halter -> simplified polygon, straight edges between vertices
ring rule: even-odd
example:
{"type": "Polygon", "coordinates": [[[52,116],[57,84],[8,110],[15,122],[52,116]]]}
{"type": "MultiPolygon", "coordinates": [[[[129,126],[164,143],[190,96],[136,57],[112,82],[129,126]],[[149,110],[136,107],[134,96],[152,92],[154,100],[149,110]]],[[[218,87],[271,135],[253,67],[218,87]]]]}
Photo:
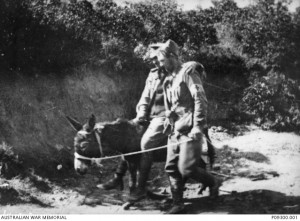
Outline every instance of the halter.
{"type": "MultiPolygon", "coordinates": [[[[100,167],[102,167],[101,161],[102,157],[97,158],[93,158],[84,156],[81,155],[76,152],[74,153],[75,159],[79,159],[91,161],[91,163],[93,163],[100,167]]],[[[95,130],[95,134],[101,156],[103,156],[103,150],[101,142],[101,138],[99,134],[95,130]]],[[[80,134],[85,135],[91,134],[93,132],[89,132],[81,130],[81,131],[77,132],[80,134]]]]}
{"type": "MultiPolygon", "coordinates": [[[[101,152],[101,157],[95,158],[86,157],[81,155],[76,152],[74,153],[75,159],[79,159],[91,161],[91,163],[94,163],[100,167],[104,167],[103,166],[100,162],[104,159],[111,159],[120,157],[124,158],[126,156],[138,154],[146,152],[151,152],[156,150],[163,149],[168,147],[168,144],[154,148],[127,153],[123,154],[105,157],[103,157],[103,152],[102,148],[101,139],[100,135],[95,130],[95,135],[99,146],[100,154],[101,152]]],[[[186,139],[186,140],[172,144],[173,145],[178,145],[192,141],[194,140],[190,138],[186,139]]],[[[79,131],[78,133],[84,135],[91,134],[92,132],[83,131],[79,131]]],[[[97,129],[103,129],[101,125],[99,128],[94,128],[94,130],[97,129]]],[[[206,140],[210,143],[211,143],[207,138],[206,140]]]]}

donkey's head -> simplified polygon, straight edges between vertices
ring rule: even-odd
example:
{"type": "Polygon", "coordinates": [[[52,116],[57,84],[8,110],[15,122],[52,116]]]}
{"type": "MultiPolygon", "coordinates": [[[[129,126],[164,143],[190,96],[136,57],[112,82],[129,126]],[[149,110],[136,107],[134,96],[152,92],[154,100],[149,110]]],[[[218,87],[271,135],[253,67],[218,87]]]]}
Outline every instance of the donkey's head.
{"type": "MultiPolygon", "coordinates": [[[[79,174],[84,175],[87,171],[92,162],[92,158],[100,158],[102,155],[102,149],[100,136],[95,129],[96,119],[94,115],[91,115],[87,122],[83,125],[76,120],[70,117],[66,117],[69,122],[73,128],[77,131],[77,133],[74,139],[74,147],[75,151],[74,166],[75,169],[79,174]]],[[[99,131],[102,128],[98,128],[99,131]]]]}

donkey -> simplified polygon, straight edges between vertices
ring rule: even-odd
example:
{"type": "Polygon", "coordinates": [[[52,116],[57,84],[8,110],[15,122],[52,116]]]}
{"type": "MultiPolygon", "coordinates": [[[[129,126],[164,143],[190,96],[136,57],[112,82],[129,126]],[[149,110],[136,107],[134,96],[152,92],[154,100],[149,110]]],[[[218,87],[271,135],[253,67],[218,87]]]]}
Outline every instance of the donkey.
{"type": "MultiPolygon", "coordinates": [[[[91,115],[86,124],[83,125],[71,117],[67,117],[68,120],[77,133],[74,139],[75,156],[74,161],[74,167],[77,172],[82,175],[86,174],[92,162],[92,159],[104,157],[107,153],[116,152],[123,154],[135,152],[141,150],[140,147],[141,138],[147,127],[145,125],[135,124],[132,120],[118,119],[112,122],[102,122],[96,123],[96,119],[94,115],[91,115]]],[[[124,157],[128,164],[128,168],[130,175],[129,189],[132,190],[136,187],[138,167],[140,159],[140,154],[129,155],[124,157]]],[[[165,161],[167,152],[165,148],[153,152],[153,157],[154,161],[159,162],[165,161]]]]}
{"type": "MultiPolygon", "coordinates": [[[[109,152],[117,152],[124,154],[140,151],[140,144],[142,136],[147,128],[147,125],[135,124],[132,120],[118,119],[112,122],[100,122],[96,123],[96,119],[94,115],[91,115],[86,123],[83,125],[71,117],[66,117],[70,124],[77,132],[74,141],[75,154],[74,163],[74,167],[77,172],[82,175],[86,174],[94,158],[100,158],[105,156],[109,152]]],[[[130,175],[129,187],[131,191],[136,187],[137,179],[137,173],[139,168],[140,154],[135,154],[133,155],[125,156],[125,159],[128,163],[128,168],[130,175]]],[[[153,158],[155,162],[162,162],[166,160],[167,148],[165,148],[153,151],[153,158]]],[[[212,165],[215,156],[214,147],[211,145],[207,130],[205,133],[206,139],[208,142],[208,154],[212,165]]],[[[201,161],[199,166],[205,169],[205,162],[201,161]]],[[[166,140],[163,145],[167,145],[167,140],[166,140]]],[[[203,191],[206,187],[203,187],[203,191]]]]}

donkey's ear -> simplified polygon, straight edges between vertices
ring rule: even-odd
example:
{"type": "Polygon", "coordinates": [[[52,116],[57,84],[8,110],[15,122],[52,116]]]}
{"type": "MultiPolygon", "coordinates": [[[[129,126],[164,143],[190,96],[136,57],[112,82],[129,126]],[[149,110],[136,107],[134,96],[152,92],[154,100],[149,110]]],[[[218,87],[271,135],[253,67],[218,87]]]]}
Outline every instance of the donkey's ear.
{"type": "Polygon", "coordinates": [[[75,119],[68,116],[65,116],[69,123],[70,123],[71,127],[77,131],[79,131],[83,128],[82,127],[81,123],[80,123],[76,120],[75,119]]]}
{"type": "Polygon", "coordinates": [[[88,125],[91,130],[93,129],[96,123],[96,118],[93,113],[89,118],[88,121],[88,125]]]}

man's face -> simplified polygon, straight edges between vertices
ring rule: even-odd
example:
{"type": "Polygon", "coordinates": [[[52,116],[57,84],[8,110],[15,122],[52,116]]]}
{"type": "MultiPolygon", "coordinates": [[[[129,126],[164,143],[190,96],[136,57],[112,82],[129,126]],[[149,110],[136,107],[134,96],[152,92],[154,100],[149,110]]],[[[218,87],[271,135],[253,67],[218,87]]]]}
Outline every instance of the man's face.
{"type": "Polygon", "coordinates": [[[158,57],[158,62],[160,67],[164,67],[168,72],[172,72],[174,70],[174,66],[172,61],[172,57],[167,58],[166,56],[161,53],[159,53],[157,59],[158,57]]]}
{"type": "Polygon", "coordinates": [[[152,59],[152,63],[158,68],[160,68],[160,63],[159,65],[158,59],[159,58],[155,57],[152,59]]]}

